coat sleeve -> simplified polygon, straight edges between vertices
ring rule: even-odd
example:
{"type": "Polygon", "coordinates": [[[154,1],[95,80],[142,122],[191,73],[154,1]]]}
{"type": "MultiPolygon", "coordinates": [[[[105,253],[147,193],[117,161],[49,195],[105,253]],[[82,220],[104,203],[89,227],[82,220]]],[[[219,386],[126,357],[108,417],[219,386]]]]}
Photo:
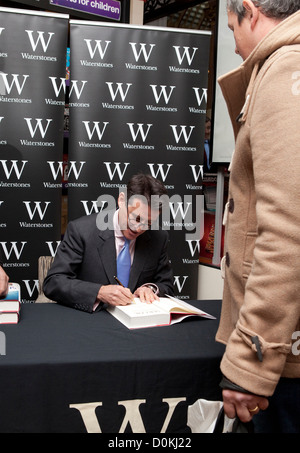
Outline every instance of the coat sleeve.
{"type": "Polygon", "coordinates": [[[76,222],[70,222],[67,229],[63,240],[58,248],[56,256],[52,265],[44,282],[44,292],[47,297],[62,304],[88,312],[92,312],[95,301],[101,285],[102,284],[83,280],[78,277],[78,273],[81,266],[84,252],[84,242],[77,226],[76,222]]]}

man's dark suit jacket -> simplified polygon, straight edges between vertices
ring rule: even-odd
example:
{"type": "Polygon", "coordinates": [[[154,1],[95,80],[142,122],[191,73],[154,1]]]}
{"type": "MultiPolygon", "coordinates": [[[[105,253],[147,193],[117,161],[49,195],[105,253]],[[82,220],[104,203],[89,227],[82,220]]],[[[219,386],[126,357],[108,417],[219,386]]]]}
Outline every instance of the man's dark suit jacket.
{"type": "MultiPolygon", "coordinates": [[[[114,231],[107,229],[101,232],[96,225],[97,213],[69,222],[64,238],[58,249],[52,266],[44,282],[44,293],[48,298],[61,304],[89,312],[93,312],[93,307],[99,290],[102,285],[116,284],[114,277],[116,273],[116,255],[114,231]]],[[[148,230],[138,237],[136,241],[134,258],[130,273],[129,288],[133,292],[139,287],[146,283],[155,283],[159,289],[159,295],[173,294],[173,277],[167,252],[168,240],[168,232],[160,230],[148,230]]]]}

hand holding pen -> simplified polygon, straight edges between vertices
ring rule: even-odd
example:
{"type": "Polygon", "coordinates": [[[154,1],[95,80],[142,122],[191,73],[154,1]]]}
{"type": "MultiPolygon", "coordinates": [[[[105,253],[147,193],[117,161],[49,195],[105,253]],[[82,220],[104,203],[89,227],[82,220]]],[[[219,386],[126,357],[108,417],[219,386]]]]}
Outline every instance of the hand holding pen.
{"type": "MultiPolygon", "coordinates": [[[[150,304],[154,302],[155,300],[159,300],[159,298],[149,287],[145,286],[142,286],[136,290],[134,294],[134,296],[139,298],[141,302],[147,303],[150,304]]],[[[115,281],[120,285],[124,288],[124,286],[116,276],[114,276],[115,281]]],[[[135,303],[133,298],[132,303],[135,303]]]]}
{"type": "Polygon", "coordinates": [[[129,289],[124,287],[119,281],[117,285],[102,285],[99,290],[97,295],[96,302],[102,302],[113,306],[122,305],[128,305],[134,302],[134,296],[129,289]]]}
{"type": "Polygon", "coordinates": [[[98,292],[97,298],[96,302],[102,302],[107,303],[114,306],[121,305],[128,305],[134,303],[134,297],[140,297],[141,302],[150,303],[154,302],[154,300],[159,300],[159,298],[151,289],[146,286],[142,286],[135,291],[134,296],[131,292],[128,287],[127,289],[115,275],[114,279],[118,285],[102,285],[98,292]]]}
{"type": "MultiPolygon", "coordinates": [[[[124,288],[126,289],[128,289],[129,292],[130,290],[127,288],[125,288],[125,287],[121,282],[115,275],[114,278],[114,279],[118,284],[119,285],[124,288]]],[[[135,303],[134,301],[134,297],[131,293],[131,292],[130,293],[131,301],[130,303],[135,303]]]]}

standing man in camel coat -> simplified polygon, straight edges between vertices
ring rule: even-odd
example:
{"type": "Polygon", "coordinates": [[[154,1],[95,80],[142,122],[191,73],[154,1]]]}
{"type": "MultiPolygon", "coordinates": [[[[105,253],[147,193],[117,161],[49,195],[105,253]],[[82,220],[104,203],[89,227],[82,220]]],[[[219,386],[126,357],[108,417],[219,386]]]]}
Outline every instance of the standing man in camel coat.
{"type": "Polygon", "coordinates": [[[257,432],[300,432],[300,349],[298,345],[300,336],[300,98],[300,0],[227,0],[228,25],[233,32],[237,51],[244,61],[239,68],[220,78],[219,82],[228,107],[236,138],[236,146],[231,165],[229,197],[225,214],[226,222],[225,253],[223,264],[225,278],[221,320],[216,339],[227,345],[221,364],[224,407],[226,414],[233,419],[237,414],[241,420],[246,422],[253,419],[257,432]]]}

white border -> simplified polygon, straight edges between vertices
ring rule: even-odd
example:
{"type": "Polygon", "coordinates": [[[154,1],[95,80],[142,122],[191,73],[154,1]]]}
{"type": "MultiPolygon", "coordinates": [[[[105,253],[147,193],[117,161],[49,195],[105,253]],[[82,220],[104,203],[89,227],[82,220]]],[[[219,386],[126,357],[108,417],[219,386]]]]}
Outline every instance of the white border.
{"type": "Polygon", "coordinates": [[[191,34],[191,33],[211,36],[213,32],[202,30],[188,29],[168,27],[147,26],[143,25],[124,24],[104,22],[96,21],[69,20],[70,25],[92,25],[108,27],[129,28],[133,29],[146,30],[151,30],[162,31],[182,33],[191,34]]]}

